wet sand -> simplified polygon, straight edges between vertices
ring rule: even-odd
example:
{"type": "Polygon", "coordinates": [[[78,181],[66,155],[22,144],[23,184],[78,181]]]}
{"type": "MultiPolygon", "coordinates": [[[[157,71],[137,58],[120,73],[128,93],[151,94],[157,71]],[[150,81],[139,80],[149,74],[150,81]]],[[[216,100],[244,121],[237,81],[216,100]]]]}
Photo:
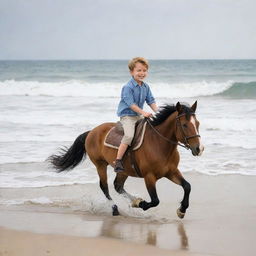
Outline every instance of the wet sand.
{"type": "Polygon", "coordinates": [[[138,255],[144,255],[151,256],[155,255],[164,256],[170,255],[179,256],[189,255],[194,256],[201,254],[195,254],[178,251],[172,251],[158,248],[153,246],[137,244],[113,239],[101,238],[89,238],[72,236],[47,234],[37,234],[29,232],[0,229],[0,230],[2,238],[1,239],[1,249],[0,251],[1,255],[17,255],[21,256],[38,255],[38,256],[45,255],[54,255],[71,256],[69,255],[83,256],[88,255],[92,256],[107,255],[116,256],[125,255],[129,256],[138,255]]]}
{"type": "MultiPolygon", "coordinates": [[[[184,220],[178,219],[175,212],[182,194],[178,186],[172,185],[166,180],[159,182],[157,188],[161,202],[157,209],[148,210],[159,214],[152,219],[145,212],[145,219],[141,213],[140,217],[123,216],[113,217],[107,214],[93,214],[89,212],[76,211],[66,207],[56,207],[37,205],[25,205],[1,206],[0,217],[0,255],[68,255],[72,254],[77,255],[221,255],[225,256],[254,255],[256,251],[255,237],[256,233],[256,202],[254,198],[256,191],[256,176],[229,175],[211,176],[196,174],[185,174],[186,179],[192,184],[192,191],[190,205],[184,220]],[[163,211],[167,214],[162,216],[163,211]]],[[[1,198],[6,198],[11,194],[21,194],[29,191],[22,189],[0,189],[1,198]]],[[[51,188],[31,189],[29,193],[36,191],[37,195],[44,194],[51,188]]],[[[139,181],[133,179],[126,187],[130,192],[139,181]]],[[[141,211],[141,209],[134,209],[134,211],[141,211]]]]}

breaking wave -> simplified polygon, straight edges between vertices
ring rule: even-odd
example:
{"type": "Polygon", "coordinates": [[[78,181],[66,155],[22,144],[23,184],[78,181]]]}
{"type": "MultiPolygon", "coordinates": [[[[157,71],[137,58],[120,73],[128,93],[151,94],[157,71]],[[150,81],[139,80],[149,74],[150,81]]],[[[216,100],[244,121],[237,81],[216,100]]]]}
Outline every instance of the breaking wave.
{"type": "Polygon", "coordinates": [[[233,83],[231,87],[224,91],[220,93],[219,94],[219,95],[224,96],[226,96],[234,98],[256,98],[256,82],[250,82],[246,83],[233,83]]]}
{"type": "MultiPolygon", "coordinates": [[[[0,83],[0,95],[33,96],[69,97],[108,97],[106,98],[120,97],[120,93],[122,85],[121,83],[112,82],[100,83],[90,83],[78,80],[71,80],[64,82],[48,82],[7,80],[0,83]]],[[[184,98],[188,97],[207,96],[211,96],[215,95],[228,97],[243,98],[256,98],[256,82],[243,83],[230,81],[222,82],[211,82],[201,81],[199,82],[190,82],[168,83],[150,83],[153,92],[156,97],[169,98],[173,98],[180,97],[184,98]]]]}

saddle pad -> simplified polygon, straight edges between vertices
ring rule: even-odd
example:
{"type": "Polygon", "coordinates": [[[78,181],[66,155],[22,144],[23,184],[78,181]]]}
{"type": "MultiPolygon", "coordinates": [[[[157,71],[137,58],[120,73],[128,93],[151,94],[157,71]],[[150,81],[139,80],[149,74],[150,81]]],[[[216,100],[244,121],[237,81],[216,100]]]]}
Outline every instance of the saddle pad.
{"type": "MultiPolygon", "coordinates": [[[[118,148],[121,142],[124,132],[120,122],[117,122],[116,126],[110,129],[105,138],[104,143],[105,146],[110,147],[115,149],[119,149],[118,148]]],[[[132,150],[137,150],[142,144],[146,127],[147,122],[143,119],[144,120],[139,120],[136,124],[136,128],[135,133],[131,146],[132,150]]]]}

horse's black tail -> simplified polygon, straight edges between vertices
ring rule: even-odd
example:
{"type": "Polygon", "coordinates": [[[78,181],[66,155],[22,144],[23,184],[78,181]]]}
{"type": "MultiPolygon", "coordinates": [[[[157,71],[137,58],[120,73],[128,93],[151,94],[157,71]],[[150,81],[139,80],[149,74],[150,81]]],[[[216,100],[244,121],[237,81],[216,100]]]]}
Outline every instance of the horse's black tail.
{"type": "Polygon", "coordinates": [[[83,158],[86,154],[85,145],[84,147],[86,138],[90,131],[88,131],[78,136],[70,148],[65,147],[60,150],[59,154],[53,155],[52,155],[47,159],[54,168],[59,172],[65,171],[66,170],[70,170],[77,166],[82,160],[83,158]]]}

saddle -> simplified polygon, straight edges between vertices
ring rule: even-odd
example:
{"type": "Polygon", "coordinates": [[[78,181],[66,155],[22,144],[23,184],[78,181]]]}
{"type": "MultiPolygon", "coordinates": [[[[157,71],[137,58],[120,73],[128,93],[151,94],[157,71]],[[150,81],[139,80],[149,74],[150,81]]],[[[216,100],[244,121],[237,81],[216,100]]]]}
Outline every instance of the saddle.
{"type": "MultiPolygon", "coordinates": [[[[105,146],[110,147],[115,149],[119,149],[118,148],[121,143],[122,138],[124,135],[124,131],[121,122],[118,121],[115,126],[110,129],[105,138],[104,143],[105,146]]],[[[138,120],[135,125],[135,134],[132,142],[130,148],[133,150],[137,150],[142,144],[144,136],[146,125],[146,119],[141,119],[143,120],[138,120]]]]}

